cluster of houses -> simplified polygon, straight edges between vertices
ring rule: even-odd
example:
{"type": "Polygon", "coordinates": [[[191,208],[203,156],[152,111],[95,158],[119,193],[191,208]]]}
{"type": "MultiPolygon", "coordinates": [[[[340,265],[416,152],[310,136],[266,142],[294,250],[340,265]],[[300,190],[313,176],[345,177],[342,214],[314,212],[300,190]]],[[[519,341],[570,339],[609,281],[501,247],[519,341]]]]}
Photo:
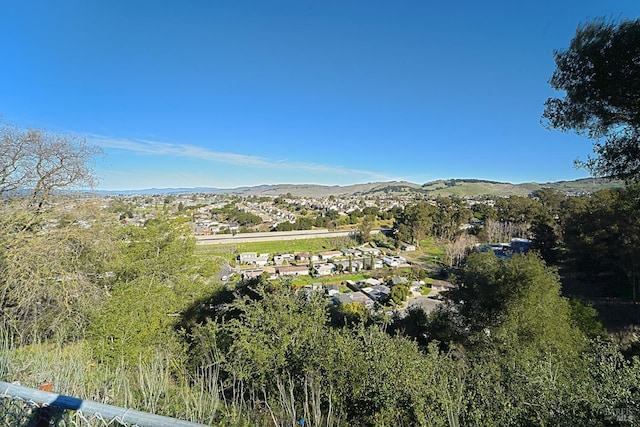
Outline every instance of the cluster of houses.
{"type": "Polygon", "coordinates": [[[341,285],[335,284],[312,283],[314,284],[304,286],[302,290],[307,293],[325,293],[329,298],[331,304],[341,304],[358,303],[363,304],[366,308],[373,309],[376,302],[383,303],[389,300],[391,292],[391,287],[378,279],[373,278],[369,278],[358,282],[347,280],[341,283],[341,285]],[[345,286],[349,289],[345,292],[345,286]]]}
{"type": "Polygon", "coordinates": [[[338,197],[334,196],[318,197],[293,197],[279,196],[287,203],[276,205],[274,195],[264,195],[267,197],[253,197],[249,196],[240,198],[236,195],[206,195],[187,195],[177,196],[173,206],[175,211],[177,204],[181,202],[185,205],[199,204],[198,208],[191,212],[194,232],[197,235],[213,235],[221,233],[237,233],[240,228],[238,224],[231,222],[219,222],[211,219],[211,210],[225,207],[228,203],[233,202],[235,209],[261,217],[264,224],[254,227],[254,231],[266,231],[284,222],[295,223],[300,216],[300,210],[315,212],[314,216],[331,211],[338,212],[339,217],[345,217],[356,210],[361,210],[367,207],[375,207],[383,211],[389,210],[395,207],[403,207],[414,199],[406,195],[390,196],[386,194],[368,197],[360,195],[356,196],[343,195],[338,197]]]}
{"type": "Polygon", "coordinates": [[[383,255],[379,249],[367,246],[362,247],[327,251],[316,254],[301,252],[293,254],[280,254],[272,256],[268,254],[259,254],[255,252],[243,252],[238,255],[237,262],[240,267],[240,271],[242,279],[251,279],[262,275],[266,273],[268,280],[276,280],[281,277],[294,277],[311,275],[315,277],[327,276],[339,273],[347,273],[368,270],[380,269],[386,266],[394,268],[398,267],[409,266],[405,258],[398,255],[383,255]]]}
{"type": "Polygon", "coordinates": [[[360,303],[369,309],[373,309],[376,302],[383,303],[389,300],[391,292],[391,287],[379,280],[374,278],[369,278],[356,283],[348,280],[343,283],[349,288],[350,292],[340,292],[338,285],[327,285],[326,292],[330,298],[330,303],[337,304],[360,303]]]}
{"type": "MultiPolygon", "coordinates": [[[[312,275],[316,277],[332,275],[341,272],[353,272],[365,269],[379,269],[385,266],[392,267],[405,267],[409,265],[404,257],[397,255],[383,255],[379,249],[367,246],[362,246],[357,248],[327,251],[316,254],[304,252],[292,254],[287,253],[274,255],[251,252],[240,253],[237,258],[241,277],[246,280],[266,275],[267,280],[276,280],[283,277],[295,277],[312,275]]],[[[377,303],[384,304],[390,299],[391,291],[394,286],[405,285],[415,292],[419,293],[421,288],[426,283],[422,281],[416,281],[410,282],[406,277],[394,276],[385,281],[374,278],[368,278],[357,282],[350,280],[345,280],[338,284],[315,283],[303,286],[302,291],[309,293],[321,293],[326,294],[331,304],[342,304],[359,303],[371,310],[375,309],[377,303]]],[[[430,288],[437,292],[445,291],[454,286],[449,283],[442,281],[434,281],[430,288]]]]}
{"type": "MultiPolygon", "coordinates": [[[[390,300],[391,291],[394,286],[403,285],[408,286],[411,292],[415,295],[421,295],[421,288],[426,285],[424,281],[409,281],[406,277],[394,276],[385,281],[383,281],[373,278],[369,278],[356,282],[349,280],[342,281],[341,285],[316,283],[310,285],[306,285],[303,289],[306,293],[317,292],[323,292],[328,296],[330,304],[340,305],[345,304],[356,303],[363,304],[368,310],[375,310],[376,303],[383,304],[390,300]]],[[[451,283],[440,280],[435,280],[430,284],[434,299],[439,300],[443,299],[439,292],[448,291],[456,287],[451,283]]]]}
{"type": "Polygon", "coordinates": [[[194,221],[194,233],[197,235],[212,235],[222,233],[224,232],[235,233],[239,232],[240,228],[237,223],[222,223],[210,219],[196,218],[194,221]]]}

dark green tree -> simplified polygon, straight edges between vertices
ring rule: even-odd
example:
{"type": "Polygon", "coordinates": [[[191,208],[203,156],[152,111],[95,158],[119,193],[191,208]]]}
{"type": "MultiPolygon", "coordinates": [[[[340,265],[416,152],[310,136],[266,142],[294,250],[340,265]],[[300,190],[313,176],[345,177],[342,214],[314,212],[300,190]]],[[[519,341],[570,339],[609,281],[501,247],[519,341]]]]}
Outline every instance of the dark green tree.
{"type": "Polygon", "coordinates": [[[516,224],[529,224],[540,211],[541,206],[539,202],[531,198],[513,195],[507,198],[501,198],[496,201],[495,205],[498,215],[498,220],[502,222],[508,222],[516,224]]]}
{"type": "Polygon", "coordinates": [[[419,245],[420,241],[432,233],[434,219],[437,209],[431,204],[427,202],[420,202],[415,204],[409,205],[396,217],[396,221],[394,227],[398,239],[419,245]]]}
{"type": "Polygon", "coordinates": [[[575,260],[579,269],[584,272],[587,280],[591,277],[609,278],[625,285],[635,300],[640,284],[640,219],[638,215],[640,208],[640,185],[634,184],[623,189],[609,190],[600,190],[587,199],[577,199],[568,204],[564,214],[564,239],[575,260]]]}
{"type": "Polygon", "coordinates": [[[409,286],[405,284],[397,285],[393,286],[391,290],[390,299],[396,304],[401,305],[407,298],[409,294],[409,286]]]}
{"type": "Polygon", "coordinates": [[[559,214],[563,204],[567,198],[563,193],[557,190],[550,188],[542,188],[532,193],[532,197],[538,201],[542,206],[542,210],[549,214],[549,215],[556,218],[559,214]]]}
{"type": "Polygon", "coordinates": [[[536,216],[533,221],[530,229],[532,234],[534,249],[538,250],[545,261],[549,264],[555,263],[557,261],[556,250],[558,247],[560,240],[560,235],[556,220],[548,214],[543,213],[536,216]]]}
{"type": "Polygon", "coordinates": [[[471,208],[473,216],[476,220],[482,220],[480,221],[491,220],[497,220],[497,211],[489,199],[481,202],[475,203],[471,208]]]}
{"type": "Polygon", "coordinates": [[[455,239],[461,232],[460,226],[468,222],[473,217],[473,213],[467,206],[465,200],[453,196],[448,197],[440,197],[436,199],[436,203],[437,211],[434,216],[434,222],[433,229],[434,235],[440,238],[451,241],[455,239]]]}
{"type": "Polygon", "coordinates": [[[603,19],[597,19],[579,26],[567,50],[554,51],[556,69],[549,82],[554,89],[565,92],[564,98],[551,98],[546,101],[543,119],[548,127],[564,131],[573,131],[594,140],[594,157],[590,157],[586,162],[576,162],[579,166],[587,168],[593,175],[623,179],[629,181],[640,179],[640,47],[640,19],[609,22],[603,19]]]}
{"type": "Polygon", "coordinates": [[[463,301],[458,310],[469,327],[471,342],[489,342],[491,347],[499,346],[503,351],[523,353],[528,350],[533,354],[554,353],[560,356],[566,353],[574,353],[580,347],[583,338],[577,329],[570,327],[570,309],[568,301],[560,295],[560,284],[558,274],[546,265],[536,254],[518,255],[509,260],[500,260],[492,252],[471,254],[467,261],[468,265],[463,276],[464,286],[451,297],[454,301],[463,301]]]}
{"type": "Polygon", "coordinates": [[[360,243],[368,243],[371,239],[371,233],[373,224],[371,222],[368,217],[364,217],[362,221],[357,228],[357,238],[360,243]]]}

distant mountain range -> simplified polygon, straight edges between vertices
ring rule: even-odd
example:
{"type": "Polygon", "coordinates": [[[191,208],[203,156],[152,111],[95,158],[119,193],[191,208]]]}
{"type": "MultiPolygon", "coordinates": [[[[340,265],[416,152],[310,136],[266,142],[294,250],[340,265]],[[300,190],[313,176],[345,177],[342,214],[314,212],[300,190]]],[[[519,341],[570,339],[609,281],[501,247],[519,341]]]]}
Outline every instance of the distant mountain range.
{"type": "Polygon", "coordinates": [[[426,196],[445,196],[454,195],[462,197],[507,196],[513,195],[526,196],[541,188],[551,188],[572,195],[588,194],[601,189],[619,187],[623,186],[623,182],[591,178],[569,181],[563,181],[543,183],[524,183],[520,184],[472,179],[456,179],[431,181],[422,185],[404,181],[379,182],[344,186],[331,186],[308,184],[287,184],[263,185],[225,189],[206,187],[182,188],[156,188],[137,190],[109,191],[97,191],[98,194],[121,195],[149,195],[202,193],[215,194],[228,194],[266,196],[278,196],[288,194],[298,197],[327,197],[331,195],[338,196],[399,195],[422,194],[426,196]]]}

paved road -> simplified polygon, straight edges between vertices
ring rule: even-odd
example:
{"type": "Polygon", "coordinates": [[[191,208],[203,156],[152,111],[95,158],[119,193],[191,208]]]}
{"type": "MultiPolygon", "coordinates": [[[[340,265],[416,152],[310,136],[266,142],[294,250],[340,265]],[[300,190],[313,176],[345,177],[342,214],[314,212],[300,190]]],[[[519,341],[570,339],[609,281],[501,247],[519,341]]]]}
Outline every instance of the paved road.
{"type": "Polygon", "coordinates": [[[196,236],[196,244],[201,245],[228,244],[267,241],[290,240],[317,238],[322,238],[348,236],[354,231],[340,231],[318,230],[304,230],[300,231],[274,232],[246,233],[239,233],[235,235],[227,234],[222,234],[207,236],[196,236]]]}
{"type": "Polygon", "coordinates": [[[225,262],[220,269],[216,275],[221,281],[226,282],[231,275],[233,274],[234,270],[229,264],[228,262],[225,262]]]}

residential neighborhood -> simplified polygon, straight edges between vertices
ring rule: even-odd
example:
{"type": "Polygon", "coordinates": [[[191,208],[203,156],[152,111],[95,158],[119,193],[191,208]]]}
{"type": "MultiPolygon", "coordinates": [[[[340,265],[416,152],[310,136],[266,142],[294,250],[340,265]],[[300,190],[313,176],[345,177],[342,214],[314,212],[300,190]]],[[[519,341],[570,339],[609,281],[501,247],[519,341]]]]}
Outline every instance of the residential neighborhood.
{"type": "MultiPolygon", "coordinates": [[[[177,194],[170,195],[119,197],[117,202],[122,210],[121,223],[140,226],[156,215],[160,206],[172,217],[181,218],[192,228],[199,244],[216,243],[206,239],[223,238],[235,243],[260,239],[294,238],[297,229],[315,235],[340,231],[346,235],[357,231],[365,219],[394,233],[395,222],[408,204],[416,204],[416,196],[382,195],[371,196],[355,195],[346,196],[296,197],[290,195],[266,196],[249,196],[206,194],[177,194]],[[294,227],[293,231],[278,231],[283,223],[294,227]]],[[[441,301],[443,294],[455,287],[451,282],[439,279],[430,279],[428,285],[393,273],[413,268],[422,269],[423,261],[416,262],[420,252],[416,242],[399,240],[400,235],[390,235],[396,246],[378,246],[372,238],[360,244],[318,251],[299,250],[288,252],[237,251],[224,282],[260,280],[276,283],[282,280],[290,280],[303,283],[300,287],[306,292],[323,292],[331,304],[359,303],[370,309],[389,303],[394,286],[410,289],[405,297],[422,299],[421,306],[430,308],[441,301]],[[376,272],[376,276],[353,282],[341,278],[350,275],[365,275],[376,272]]],[[[421,201],[426,210],[458,209],[462,212],[458,216],[467,220],[454,224],[459,233],[468,234],[479,223],[469,214],[474,210],[482,212],[486,209],[495,209],[495,199],[481,200],[470,198],[453,205],[432,199],[421,201]]],[[[516,253],[524,253],[531,248],[531,240],[515,236],[508,243],[478,244],[473,249],[477,251],[493,251],[499,258],[509,258],[516,253]]],[[[396,299],[405,292],[396,292],[396,299]]],[[[436,257],[431,262],[439,262],[436,257]]]]}
{"type": "Polygon", "coordinates": [[[278,283],[278,281],[305,278],[318,281],[293,286],[308,294],[325,294],[330,305],[361,304],[371,312],[394,309],[401,315],[408,305],[422,306],[426,312],[433,310],[441,301],[440,293],[453,289],[455,285],[443,280],[431,280],[429,285],[423,280],[411,280],[397,274],[410,268],[411,264],[403,257],[398,255],[383,255],[381,250],[368,244],[339,250],[324,251],[317,253],[302,252],[275,254],[248,252],[239,253],[236,257],[235,277],[244,282],[255,280],[278,283]],[[392,302],[391,297],[393,287],[405,287],[409,301],[392,302]],[[342,278],[349,274],[359,272],[375,272],[377,277],[368,277],[357,281],[342,278]]]}
{"type": "Polygon", "coordinates": [[[411,266],[404,257],[397,255],[381,256],[380,250],[367,245],[348,249],[327,251],[314,254],[310,254],[306,252],[296,253],[274,254],[250,252],[239,253],[236,258],[239,273],[244,279],[246,271],[253,276],[260,272],[266,272],[265,268],[270,266],[275,269],[276,276],[292,276],[311,275],[315,277],[322,276],[328,276],[338,273],[349,273],[361,271],[378,269],[384,266],[397,268],[411,266]]]}

